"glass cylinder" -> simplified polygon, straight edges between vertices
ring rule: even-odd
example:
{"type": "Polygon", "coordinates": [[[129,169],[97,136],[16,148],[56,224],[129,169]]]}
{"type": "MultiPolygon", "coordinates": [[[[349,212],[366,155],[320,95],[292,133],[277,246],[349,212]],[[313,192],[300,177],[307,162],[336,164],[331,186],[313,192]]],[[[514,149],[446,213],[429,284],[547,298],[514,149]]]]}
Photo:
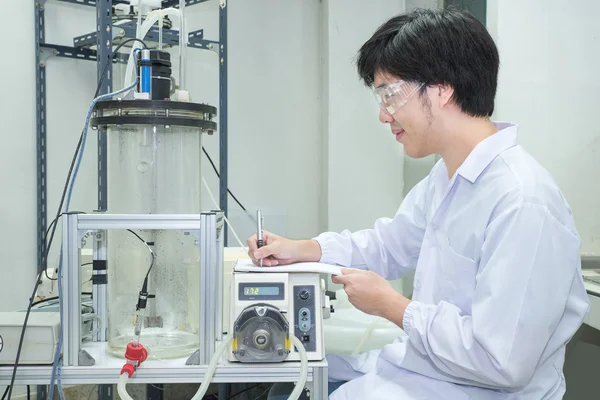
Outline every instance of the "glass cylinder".
{"type": "MultiPolygon", "coordinates": [[[[149,350],[149,358],[158,359],[178,358],[190,355],[199,348],[199,317],[200,287],[199,283],[200,253],[195,236],[176,230],[138,230],[134,233],[124,230],[108,232],[108,350],[113,355],[123,357],[127,343],[133,341],[137,301],[145,276],[148,275],[148,288],[149,298],[144,313],[140,341],[149,350]]],[[[107,209],[110,214],[199,214],[201,210],[201,130],[196,128],[143,125],[110,126],[107,131],[108,149],[108,166],[107,209]]]]}

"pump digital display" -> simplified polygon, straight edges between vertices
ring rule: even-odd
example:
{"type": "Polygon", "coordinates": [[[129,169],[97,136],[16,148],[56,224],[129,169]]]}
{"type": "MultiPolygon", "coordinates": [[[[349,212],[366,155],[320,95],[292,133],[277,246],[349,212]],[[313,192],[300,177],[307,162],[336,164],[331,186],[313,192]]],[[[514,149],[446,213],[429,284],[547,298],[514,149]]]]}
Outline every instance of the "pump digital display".
{"type": "Polygon", "coordinates": [[[254,282],[243,282],[239,284],[239,300],[257,300],[261,299],[268,300],[284,300],[284,284],[280,283],[262,282],[258,283],[254,282]]]}
{"type": "Polygon", "coordinates": [[[256,296],[279,296],[280,288],[275,286],[276,287],[270,286],[272,287],[245,287],[244,290],[244,295],[249,296],[253,295],[256,296]]]}

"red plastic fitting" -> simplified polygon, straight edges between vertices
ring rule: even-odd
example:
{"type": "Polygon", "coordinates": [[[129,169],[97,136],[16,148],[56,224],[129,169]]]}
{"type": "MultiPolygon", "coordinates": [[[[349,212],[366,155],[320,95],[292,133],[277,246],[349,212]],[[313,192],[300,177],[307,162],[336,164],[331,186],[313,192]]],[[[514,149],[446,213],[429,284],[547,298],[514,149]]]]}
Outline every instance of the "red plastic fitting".
{"type": "Polygon", "coordinates": [[[132,377],[136,370],[147,358],[148,353],[144,346],[138,343],[131,342],[127,346],[125,354],[125,358],[129,361],[122,367],[121,374],[127,373],[130,379],[132,377]]]}
{"type": "Polygon", "coordinates": [[[147,359],[147,351],[142,344],[130,342],[127,346],[125,354],[125,358],[131,361],[138,361],[138,366],[147,359]]]}

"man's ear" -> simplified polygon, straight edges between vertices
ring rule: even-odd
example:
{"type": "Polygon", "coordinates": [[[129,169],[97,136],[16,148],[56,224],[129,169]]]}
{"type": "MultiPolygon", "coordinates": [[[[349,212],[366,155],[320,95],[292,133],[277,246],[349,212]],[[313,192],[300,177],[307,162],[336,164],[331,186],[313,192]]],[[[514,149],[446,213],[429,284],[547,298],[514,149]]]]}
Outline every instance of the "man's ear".
{"type": "Polygon", "coordinates": [[[453,87],[448,84],[440,84],[438,85],[437,86],[437,93],[439,105],[440,108],[444,108],[448,106],[451,102],[452,96],[453,98],[454,91],[453,87]]]}

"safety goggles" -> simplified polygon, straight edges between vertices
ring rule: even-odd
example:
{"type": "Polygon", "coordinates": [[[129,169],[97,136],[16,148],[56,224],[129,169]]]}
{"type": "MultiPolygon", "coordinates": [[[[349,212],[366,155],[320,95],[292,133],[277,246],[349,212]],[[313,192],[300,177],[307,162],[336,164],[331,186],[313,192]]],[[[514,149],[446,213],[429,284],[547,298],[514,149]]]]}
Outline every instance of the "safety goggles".
{"type": "Polygon", "coordinates": [[[373,92],[376,102],[383,111],[389,114],[395,114],[400,108],[406,104],[413,94],[419,90],[425,84],[421,83],[402,81],[403,80],[383,86],[373,88],[373,92]]]}

